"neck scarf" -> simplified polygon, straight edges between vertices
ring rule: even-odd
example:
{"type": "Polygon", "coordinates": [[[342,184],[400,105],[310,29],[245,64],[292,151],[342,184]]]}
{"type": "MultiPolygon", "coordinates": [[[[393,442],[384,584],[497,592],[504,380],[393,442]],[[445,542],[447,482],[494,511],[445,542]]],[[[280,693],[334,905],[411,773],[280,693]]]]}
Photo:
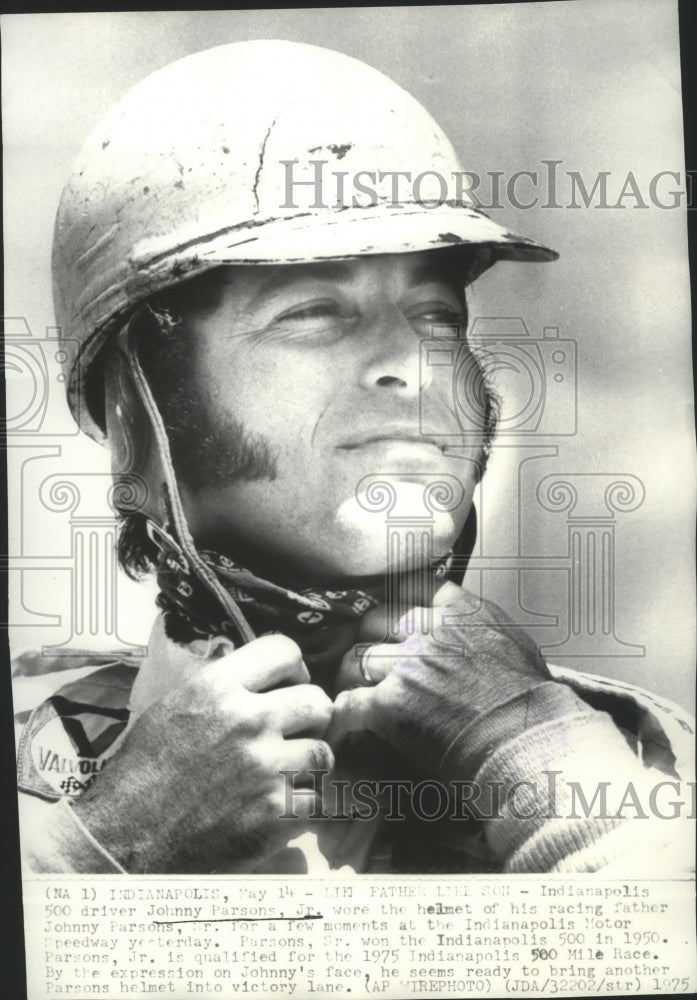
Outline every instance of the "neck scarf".
{"type": "MultiPolygon", "coordinates": [[[[202,549],[199,555],[242,612],[257,636],[270,632],[283,632],[304,648],[328,645],[332,628],[358,622],[367,611],[388,601],[388,594],[395,594],[395,579],[385,575],[349,580],[336,589],[310,587],[294,591],[257,576],[226,555],[202,549]]],[[[193,569],[183,552],[169,533],[158,532],[156,539],[159,550],[157,579],[160,590],[156,603],[163,613],[166,633],[173,641],[185,644],[197,639],[224,635],[236,642],[240,633],[235,624],[227,619],[219,602],[193,569]]],[[[476,538],[477,526],[476,512],[473,506],[464,528],[452,551],[430,564],[426,574],[433,586],[448,579],[460,585],[476,538]]]]}
{"type": "MultiPolygon", "coordinates": [[[[257,576],[225,555],[202,549],[200,556],[241,610],[256,635],[280,631],[303,646],[321,633],[327,633],[332,627],[358,621],[367,611],[385,602],[389,583],[386,576],[371,577],[361,581],[359,586],[353,581],[341,589],[310,587],[294,591],[257,576]]],[[[163,613],[167,635],[176,642],[187,643],[195,639],[224,635],[234,640],[238,633],[234,623],[227,620],[214,596],[191,569],[185,556],[173,546],[162,545],[156,578],[161,589],[156,602],[163,613]]],[[[429,574],[434,581],[444,580],[453,557],[450,553],[429,566],[429,574]]]]}

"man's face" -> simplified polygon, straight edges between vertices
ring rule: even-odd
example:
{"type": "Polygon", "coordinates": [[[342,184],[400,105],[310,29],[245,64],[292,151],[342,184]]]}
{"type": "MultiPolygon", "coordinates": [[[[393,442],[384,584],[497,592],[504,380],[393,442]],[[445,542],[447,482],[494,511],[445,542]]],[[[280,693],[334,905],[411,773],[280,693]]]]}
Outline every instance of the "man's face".
{"type": "MultiPolygon", "coordinates": [[[[446,553],[462,529],[481,470],[485,418],[481,380],[465,413],[453,397],[454,365],[425,365],[420,344],[433,336],[433,326],[466,327],[463,266],[444,253],[417,253],[298,265],[254,266],[224,270],[216,300],[204,307],[186,303],[186,326],[192,349],[190,381],[208,438],[206,454],[215,449],[215,473],[208,480],[195,447],[189,457],[197,475],[179,469],[182,495],[191,531],[199,545],[228,553],[287,582],[318,582],[395,570],[404,553],[387,554],[385,493],[365,492],[369,475],[387,482],[396,499],[390,514],[433,528],[433,558],[446,553]],[[423,489],[454,478],[462,485],[449,510],[428,510],[423,489]],[[422,430],[422,413],[429,417],[422,430]]],[[[463,340],[453,341],[460,371],[478,372],[463,340]]]]}

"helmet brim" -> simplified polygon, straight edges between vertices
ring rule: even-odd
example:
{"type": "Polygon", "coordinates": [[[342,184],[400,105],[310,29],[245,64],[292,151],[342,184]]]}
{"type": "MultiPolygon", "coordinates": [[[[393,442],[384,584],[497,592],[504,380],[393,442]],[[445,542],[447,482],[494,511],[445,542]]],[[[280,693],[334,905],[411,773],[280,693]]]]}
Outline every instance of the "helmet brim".
{"type": "Polygon", "coordinates": [[[85,431],[96,440],[105,443],[105,434],[85,404],[84,379],[107,339],[121,328],[135,308],[157,293],[205,271],[224,265],[293,264],[367,256],[410,253],[449,248],[472,249],[473,256],[462,279],[470,283],[498,261],[546,262],[558,259],[558,253],[544,244],[512,232],[471,206],[443,204],[433,208],[418,204],[387,212],[384,207],[343,209],[330,213],[316,212],[259,221],[241,226],[220,227],[211,234],[210,220],[203,220],[201,231],[179,240],[174,250],[170,234],[138,243],[129,264],[130,273],[121,288],[121,305],[84,346],[68,388],[69,405],[85,431]]]}
{"type": "Polygon", "coordinates": [[[170,233],[141,241],[134,248],[133,265],[153,278],[175,267],[177,273],[193,270],[205,263],[298,263],[367,255],[407,253],[451,246],[470,246],[491,251],[491,263],[500,260],[544,262],[557,259],[558,253],[541,243],[508,230],[472,206],[443,204],[430,208],[422,204],[405,204],[391,209],[381,206],[300,213],[233,226],[214,229],[210,220],[204,220],[189,234],[181,234],[173,250],[170,233]]]}

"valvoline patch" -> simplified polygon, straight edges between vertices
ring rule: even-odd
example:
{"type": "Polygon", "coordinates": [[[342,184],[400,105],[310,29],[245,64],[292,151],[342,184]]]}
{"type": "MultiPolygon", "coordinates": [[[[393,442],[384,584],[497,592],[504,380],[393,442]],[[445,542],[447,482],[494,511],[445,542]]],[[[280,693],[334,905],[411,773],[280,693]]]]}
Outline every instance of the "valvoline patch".
{"type": "Polygon", "coordinates": [[[128,703],[137,668],[123,662],[115,662],[61,688],[32,712],[22,732],[18,750],[18,785],[21,790],[51,800],[67,797],[77,797],[91,785],[118,747],[127,725],[129,716],[128,703]]]}

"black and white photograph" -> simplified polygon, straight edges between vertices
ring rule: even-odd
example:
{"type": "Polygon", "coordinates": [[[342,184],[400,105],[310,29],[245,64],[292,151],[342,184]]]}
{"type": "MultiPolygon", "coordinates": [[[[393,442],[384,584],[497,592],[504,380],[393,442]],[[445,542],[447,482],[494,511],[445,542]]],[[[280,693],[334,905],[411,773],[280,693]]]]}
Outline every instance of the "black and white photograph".
{"type": "Polygon", "coordinates": [[[542,2],[435,6],[4,14],[2,18],[6,429],[10,649],[28,996],[311,997],[316,993],[370,997],[535,993],[546,996],[675,995],[695,989],[694,875],[695,447],[687,217],[697,201],[684,147],[679,5],[668,0],[542,2]]]}

